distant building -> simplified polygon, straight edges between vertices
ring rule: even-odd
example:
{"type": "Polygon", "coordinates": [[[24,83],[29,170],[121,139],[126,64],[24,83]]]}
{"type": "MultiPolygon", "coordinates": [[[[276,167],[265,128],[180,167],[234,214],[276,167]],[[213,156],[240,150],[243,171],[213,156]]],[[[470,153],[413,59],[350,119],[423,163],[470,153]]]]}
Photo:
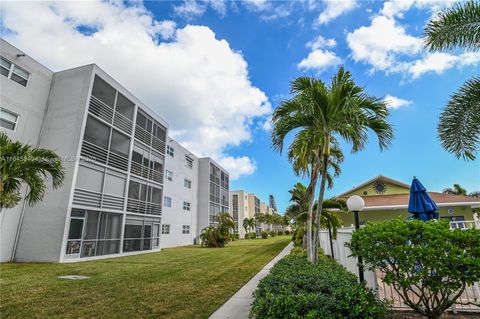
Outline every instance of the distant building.
{"type": "MultiPolygon", "coordinates": [[[[337,197],[345,200],[352,195],[359,195],[365,200],[365,209],[359,214],[361,222],[370,221],[380,221],[400,217],[406,219],[414,216],[407,211],[409,200],[410,185],[381,175],[380,175],[357,186],[352,189],[337,196],[337,197]]],[[[430,196],[436,203],[439,208],[440,218],[451,221],[456,221],[473,220],[473,215],[472,208],[480,207],[480,198],[460,195],[452,195],[435,192],[428,192],[430,196]]],[[[349,226],[354,224],[354,216],[350,212],[349,214],[342,214],[341,218],[345,226],[349,226]]]]}
{"type": "Polygon", "coordinates": [[[97,66],[92,64],[58,72],[53,72],[5,41],[1,40],[1,64],[0,129],[14,140],[53,150],[64,158],[65,178],[63,186],[55,191],[48,187],[43,201],[30,208],[25,202],[12,209],[4,210],[0,216],[0,241],[1,261],[69,262],[154,251],[167,247],[192,244],[203,228],[213,223],[213,216],[229,208],[229,174],[210,158],[199,159],[173,140],[168,139],[168,123],[97,66]]]}

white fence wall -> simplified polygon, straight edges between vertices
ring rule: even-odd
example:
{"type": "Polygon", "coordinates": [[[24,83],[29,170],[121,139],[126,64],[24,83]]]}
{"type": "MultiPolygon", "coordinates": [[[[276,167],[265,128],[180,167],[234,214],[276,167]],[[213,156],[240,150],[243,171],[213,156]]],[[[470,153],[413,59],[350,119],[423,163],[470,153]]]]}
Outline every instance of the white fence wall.
{"type": "MultiPolygon", "coordinates": [[[[334,257],[336,261],[342,265],[349,271],[357,275],[358,278],[358,262],[357,258],[349,257],[352,254],[349,248],[345,247],[345,243],[350,242],[354,228],[349,227],[347,228],[341,228],[337,230],[337,238],[333,242],[333,247],[334,257]]],[[[320,244],[326,255],[332,255],[331,253],[329,237],[328,230],[321,230],[320,233],[320,244]]],[[[377,277],[375,273],[368,270],[364,270],[364,277],[368,287],[375,289],[377,288],[377,277]]]]}

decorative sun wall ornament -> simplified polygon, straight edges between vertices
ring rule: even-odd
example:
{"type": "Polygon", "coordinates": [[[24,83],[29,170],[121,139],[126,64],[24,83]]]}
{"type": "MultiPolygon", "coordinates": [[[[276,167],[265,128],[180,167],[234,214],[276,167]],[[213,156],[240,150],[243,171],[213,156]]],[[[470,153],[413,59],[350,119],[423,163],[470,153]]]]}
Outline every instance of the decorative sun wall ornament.
{"type": "Polygon", "coordinates": [[[387,188],[386,184],[380,181],[376,181],[373,186],[373,188],[377,194],[384,194],[386,192],[387,188]]]}

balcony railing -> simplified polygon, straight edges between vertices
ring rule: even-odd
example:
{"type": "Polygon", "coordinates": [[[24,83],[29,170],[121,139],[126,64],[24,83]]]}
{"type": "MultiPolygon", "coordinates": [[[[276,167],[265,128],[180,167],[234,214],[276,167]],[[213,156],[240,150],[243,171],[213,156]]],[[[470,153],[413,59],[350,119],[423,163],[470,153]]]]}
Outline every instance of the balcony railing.
{"type": "Polygon", "coordinates": [[[128,170],[128,159],[126,156],[122,156],[112,152],[109,152],[108,157],[108,165],[126,171],[128,170]]]}
{"type": "Polygon", "coordinates": [[[148,132],[144,129],[138,125],[136,125],[134,137],[149,146],[151,145],[152,137],[151,133],[148,132]]]}
{"type": "Polygon", "coordinates": [[[73,204],[85,206],[88,206],[100,208],[101,206],[101,202],[102,196],[100,193],[76,188],[74,191],[73,204]]]}
{"type": "Polygon", "coordinates": [[[103,194],[102,201],[102,208],[114,209],[119,210],[123,210],[124,201],[124,197],[115,196],[113,195],[103,194]]]}
{"type": "Polygon", "coordinates": [[[152,147],[156,150],[162,153],[163,155],[165,152],[165,142],[164,142],[156,137],[154,136],[152,136],[152,147]]]}
{"type": "Polygon", "coordinates": [[[81,156],[83,156],[91,160],[94,160],[101,163],[106,164],[107,162],[108,155],[108,151],[94,144],[84,140],[82,146],[81,152],[81,156]]]}
{"type": "Polygon", "coordinates": [[[160,215],[161,217],[162,210],[162,206],[159,204],[141,201],[134,199],[129,198],[127,202],[127,211],[136,213],[145,214],[160,215]]]}
{"type": "Polygon", "coordinates": [[[115,112],[113,124],[114,127],[118,128],[123,131],[131,135],[133,128],[133,124],[132,120],[129,119],[123,115],[118,112],[115,112]]]}
{"type": "Polygon", "coordinates": [[[89,112],[95,115],[109,123],[112,123],[113,115],[113,109],[109,106],[94,96],[92,94],[90,101],[89,108],[89,112]]]}
{"type": "Polygon", "coordinates": [[[131,173],[135,174],[135,175],[143,177],[159,183],[163,183],[163,172],[157,171],[149,168],[139,163],[132,161],[131,166],[131,173]]]}

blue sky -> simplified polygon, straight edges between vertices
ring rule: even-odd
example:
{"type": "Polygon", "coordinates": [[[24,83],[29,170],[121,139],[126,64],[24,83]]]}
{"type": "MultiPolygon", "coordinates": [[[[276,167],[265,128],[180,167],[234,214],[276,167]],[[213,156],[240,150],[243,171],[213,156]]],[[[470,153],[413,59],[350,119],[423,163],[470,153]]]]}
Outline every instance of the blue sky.
{"type": "Polygon", "coordinates": [[[444,151],[435,135],[439,113],[451,94],[468,78],[479,73],[480,55],[451,52],[431,55],[423,50],[420,39],[425,23],[434,12],[451,4],[446,2],[414,1],[390,2],[370,1],[298,2],[262,1],[227,2],[217,1],[201,2],[187,1],[116,4],[78,5],[57,4],[48,6],[37,4],[29,9],[39,17],[34,23],[25,10],[26,3],[2,5],[2,36],[54,70],[94,61],[170,122],[172,135],[197,154],[213,156],[235,173],[231,189],[244,189],[258,194],[265,201],[273,193],[281,210],[288,205],[288,190],[300,179],[294,175],[285,157],[271,150],[269,130],[264,125],[273,109],[289,95],[289,81],[300,75],[307,74],[327,81],[341,64],[353,73],[355,80],[371,94],[389,99],[392,104],[390,120],[395,130],[395,138],[389,150],[380,153],[376,139],[372,136],[366,150],[352,155],[347,144],[343,145],[346,155],[342,174],[327,195],[333,196],[380,174],[409,183],[415,174],[429,190],[438,191],[457,182],[470,191],[480,190],[480,161],[465,162],[444,151]],[[132,78],[128,63],[133,58],[148,73],[156,73],[146,86],[139,74],[132,78]],[[189,91],[196,93],[189,99],[189,91]]]}

